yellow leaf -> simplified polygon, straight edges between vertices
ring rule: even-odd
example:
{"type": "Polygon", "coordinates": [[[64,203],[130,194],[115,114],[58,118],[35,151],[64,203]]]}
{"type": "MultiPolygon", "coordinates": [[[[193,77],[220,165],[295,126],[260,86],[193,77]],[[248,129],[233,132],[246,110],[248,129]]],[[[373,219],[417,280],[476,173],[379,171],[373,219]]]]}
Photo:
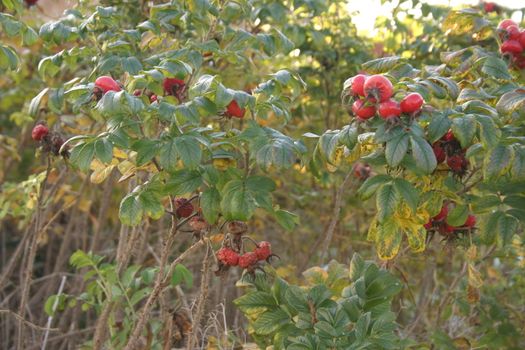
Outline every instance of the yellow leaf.
{"type": "Polygon", "coordinates": [[[375,217],[370,224],[367,236],[367,240],[373,242],[375,242],[377,238],[377,221],[375,217]]]}
{"type": "Polygon", "coordinates": [[[392,218],[388,218],[383,224],[377,226],[376,248],[378,252],[378,256],[383,260],[389,260],[393,258],[398,254],[402,240],[402,233],[392,218]]]}
{"type": "Polygon", "coordinates": [[[95,184],[99,184],[103,182],[111,173],[112,171],[115,167],[115,165],[110,165],[110,166],[99,168],[93,171],[93,172],[90,177],[90,181],[95,184]]]}
{"type": "Polygon", "coordinates": [[[468,264],[468,284],[473,287],[475,288],[479,288],[483,285],[483,281],[481,275],[477,270],[472,264],[468,264]]]}
{"type": "Polygon", "coordinates": [[[128,156],[125,152],[118,148],[114,147],[113,150],[113,155],[115,158],[126,159],[128,158],[128,156]]]}

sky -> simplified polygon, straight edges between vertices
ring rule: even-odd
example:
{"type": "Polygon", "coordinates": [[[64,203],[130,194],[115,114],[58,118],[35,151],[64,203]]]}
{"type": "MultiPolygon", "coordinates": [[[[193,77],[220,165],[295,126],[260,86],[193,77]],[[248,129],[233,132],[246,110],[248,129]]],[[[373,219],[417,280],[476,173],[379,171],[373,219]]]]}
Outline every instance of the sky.
{"type": "MultiPolygon", "coordinates": [[[[356,11],[358,14],[353,18],[355,23],[359,30],[367,31],[371,32],[373,29],[373,25],[377,16],[386,16],[390,13],[392,8],[391,4],[381,5],[381,0],[349,0],[348,8],[352,12],[356,11]]],[[[437,4],[444,5],[449,4],[454,7],[464,5],[474,5],[479,4],[480,0],[426,0],[425,2],[429,4],[437,4]]],[[[490,0],[502,6],[510,8],[525,8],[525,0],[490,0]]],[[[520,17],[517,13],[514,19],[519,19],[520,17]]]]}

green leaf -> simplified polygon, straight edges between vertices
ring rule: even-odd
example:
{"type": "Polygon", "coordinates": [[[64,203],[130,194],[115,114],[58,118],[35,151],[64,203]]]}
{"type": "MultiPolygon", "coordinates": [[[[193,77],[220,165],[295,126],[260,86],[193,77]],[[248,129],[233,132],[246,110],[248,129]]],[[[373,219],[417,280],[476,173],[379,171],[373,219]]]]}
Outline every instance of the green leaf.
{"type": "Polygon", "coordinates": [[[482,115],[476,115],[476,119],[480,127],[480,139],[485,149],[492,148],[496,146],[501,136],[501,132],[496,126],[494,120],[490,117],[482,115]]]}
{"type": "Polygon", "coordinates": [[[171,170],[175,169],[179,158],[179,152],[176,143],[175,139],[171,139],[162,143],[160,150],[160,164],[163,168],[167,170],[171,170]]]}
{"type": "Polygon", "coordinates": [[[48,93],[50,89],[49,88],[45,88],[36,96],[31,100],[29,107],[29,115],[34,118],[38,115],[38,113],[40,110],[40,106],[42,102],[43,97],[48,93]]]}
{"type": "Polygon", "coordinates": [[[257,318],[257,320],[252,324],[257,334],[266,335],[270,334],[276,331],[283,326],[291,322],[290,318],[287,313],[283,310],[279,308],[275,310],[265,312],[257,318]]]}
{"type": "Polygon", "coordinates": [[[185,266],[181,264],[177,264],[174,269],[171,280],[171,285],[174,286],[179,285],[182,281],[186,285],[188,289],[191,289],[193,285],[193,276],[191,272],[185,266]]]}
{"type": "Polygon", "coordinates": [[[468,206],[464,205],[456,204],[456,205],[449,213],[446,219],[446,220],[448,224],[453,226],[460,227],[464,225],[466,221],[469,214],[468,206]]]}
{"type": "Polygon", "coordinates": [[[269,293],[260,291],[255,292],[250,292],[236,299],[234,303],[239,309],[245,313],[251,314],[250,313],[259,311],[262,309],[272,309],[277,307],[277,303],[273,296],[269,293]]]}
{"type": "Polygon", "coordinates": [[[152,191],[144,190],[138,196],[141,206],[145,214],[155,220],[160,219],[164,215],[165,211],[164,207],[159,197],[152,191]]]}
{"type": "Polygon", "coordinates": [[[505,215],[500,216],[497,222],[497,230],[500,236],[501,241],[504,246],[510,243],[512,237],[516,232],[519,225],[519,220],[512,216],[507,214],[503,214],[505,215]]]}
{"type": "Polygon", "coordinates": [[[444,114],[440,113],[433,113],[431,116],[431,120],[428,126],[428,130],[429,138],[430,142],[434,143],[438,140],[449,130],[452,123],[448,117],[444,114]]]}
{"type": "Polygon", "coordinates": [[[395,167],[399,165],[405,156],[407,152],[408,148],[409,134],[404,133],[394,138],[386,143],[386,147],[385,154],[387,162],[390,166],[395,167]]]}
{"type": "Polygon", "coordinates": [[[494,243],[496,239],[498,231],[498,222],[503,213],[499,211],[497,211],[487,216],[483,217],[480,223],[480,235],[482,239],[483,243],[489,245],[494,243]]]}
{"type": "Polygon", "coordinates": [[[111,163],[111,162],[113,158],[113,144],[107,139],[109,138],[103,137],[105,138],[100,138],[96,140],[94,145],[95,149],[95,154],[96,158],[100,160],[102,162],[107,164],[111,163]]]}
{"type": "Polygon", "coordinates": [[[71,152],[70,158],[70,162],[78,167],[82,171],[88,171],[95,154],[94,142],[90,142],[86,141],[79,144],[74,147],[71,152]]]}
{"type": "Polygon", "coordinates": [[[418,168],[426,173],[432,173],[437,165],[437,161],[434,154],[432,148],[425,139],[411,134],[410,140],[411,140],[412,153],[415,161],[418,168]]]}
{"type": "Polygon", "coordinates": [[[396,178],[393,182],[394,187],[400,198],[402,197],[412,211],[415,215],[418,205],[419,201],[419,193],[415,187],[411,183],[404,179],[400,178],[396,178]]]}
{"type": "Polygon", "coordinates": [[[134,193],[130,193],[121,201],[119,211],[119,217],[122,224],[130,226],[136,226],[142,222],[142,217],[144,212],[141,203],[137,197],[134,193]]]}
{"type": "Polygon", "coordinates": [[[217,221],[219,213],[220,203],[221,198],[218,190],[214,187],[210,187],[203,192],[200,198],[200,204],[204,217],[208,223],[213,224],[217,221]]]}
{"type": "Polygon", "coordinates": [[[466,116],[454,118],[452,121],[452,126],[451,128],[453,132],[455,137],[460,141],[462,147],[466,148],[471,145],[474,136],[476,132],[476,126],[474,121],[472,117],[468,115],[464,115],[466,116]]]}
{"type": "Polygon", "coordinates": [[[489,180],[497,177],[507,172],[512,164],[513,153],[511,147],[503,145],[498,145],[487,154],[484,160],[484,176],[486,180],[489,180]]]}
{"type": "Polygon", "coordinates": [[[508,64],[500,58],[493,56],[488,56],[484,61],[481,71],[486,74],[494,78],[498,79],[511,80],[512,78],[508,70],[508,64]]]}
{"type": "Polygon", "coordinates": [[[363,200],[370,199],[380,186],[392,180],[392,176],[380,174],[369,178],[364,182],[358,190],[358,193],[363,200]]]}
{"type": "Polygon", "coordinates": [[[351,280],[355,282],[357,279],[363,275],[365,269],[366,263],[358,253],[354,253],[349,268],[349,276],[351,280]]]}
{"type": "Polygon", "coordinates": [[[16,70],[18,67],[19,63],[19,59],[17,55],[13,49],[7,46],[1,45],[0,46],[0,72],[2,72],[12,70],[16,70]]]}
{"type": "Polygon", "coordinates": [[[509,114],[520,108],[523,108],[525,101],[525,89],[516,89],[516,90],[508,92],[502,95],[500,99],[496,105],[496,109],[501,113],[505,114],[509,114]]]}
{"type": "Polygon", "coordinates": [[[221,209],[226,220],[234,220],[247,221],[253,214],[256,208],[256,201],[251,192],[247,190],[246,185],[242,180],[232,180],[223,187],[222,194],[221,209]]]}
{"type": "Polygon", "coordinates": [[[199,141],[193,136],[184,135],[179,137],[175,138],[175,145],[182,160],[185,166],[189,168],[194,168],[199,165],[202,157],[202,152],[199,141]]]}
{"type": "Polygon", "coordinates": [[[368,71],[366,72],[376,74],[381,73],[385,73],[395,66],[399,63],[406,60],[402,58],[397,56],[390,56],[392,57],[387,57],[375,59],[370,61],[366,62],[361,66],[363,70],[368,71]]]}
{"type": "Polygon", "coordinates": [[[378,209],[377,217],[379,222],[382,222],[393,215],[397,206],[399,199],[396,189],[392,183],[386,183],[380,187],[377,193],[376,200],[376,205],[378,209]]]}
{"type": "MultiPolygon", "coordinates": [[[[159,142],[157,141],[145,139],[141,139],[133,143],[132,149],[137,152],[136,158],[136,162],[137,166],[141,166],[147,163],[157,155],[159,151],[159,142]]],[[[162,161],[160,165],[163,165],[162,161]]]]}
{"type": "Polygon", "coordinates": [[[180,195],[194,192],[202,183],[202,176],[200,172],[196,170],[189,170],[186,169],[178,171],[172,173],[166,184],[166,190],[168,194],[176,195],[180,195]]]}
{"type": "Polygon", "coordinates": [[[284,229],[288,231],[291,231],[300,223],[299,216],[295,214],[285,210],[277,209],[274,214],[277,221],[284,229]]]}

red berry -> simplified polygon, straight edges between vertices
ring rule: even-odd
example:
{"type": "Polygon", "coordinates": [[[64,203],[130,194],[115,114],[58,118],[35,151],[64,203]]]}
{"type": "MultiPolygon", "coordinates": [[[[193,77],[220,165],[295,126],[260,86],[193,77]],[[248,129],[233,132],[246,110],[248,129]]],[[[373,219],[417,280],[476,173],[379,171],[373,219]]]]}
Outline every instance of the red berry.
{"type": "Polygon", "coordinates": [[[181,79],[173,78],[165,78],[163,82],[163,88],[166,94],[169,95],[176,96],[181,89],[185,87],[185,81],[181,79]]]}
{"type": "Polygon", "coordinates": [[[194,211],[194,207],[193,207],[192,203],[185,198],[176,198],[175,203],[176,213],[179,218],[181,217],[185,218],[190,216],[194,211]]]}
{"type": "Polygon", "coordinates": [[[433,218],[434,221],[441,221],[445,219],[447,217],[448,213],[448,205],[444,204],[442,207],[441,211],[435,216],[433,218]]]}
{"type": "Polygon", "coordinates": [[[49,134],[49,130],[46,126],[42,124],[37,124],[32,130],[32,139],[36,141],[40,141],[49,134]]]}
{"type": "Polygon", "coordinates": [[[117,92],[122,90],[120,86],[112,77],[108,76],[100,76],[102,77],[98,77],[95,81],[95,86],[102,90],[104,94],[105,93],[109,91],[113,91],[117,92]]]}
{"type": "Polygon", "coordinates": [[[521,69],[525,69],[525,57],[519,56],[513,58],[513,62],[517,68],[521,69]]]}
{"type": "Polygon", "coordinates": [[[150,102],[153,103],[158,101],[158,99],[157,95],[154,94],[150,96],[150,102]]]}
{"type": "Polygon", "coordinates": [[[418,93],[410,93],[401,100],[400,105],[401,109],[403,113],[412,113],[420,110],[424,102],[424,100],[422,96],[418,93]]]}
{"type": "Polygon", "coordinates": [[[351,91],[354,96],[359,96],[363,97],[365,96],[364,89],[364,84],[367,78],[367,76],[363,74],[359,74],[355,76],[352,79],[351,91]]]}
{"type": "Polygon", "coordinates": [[[256,264],[258,260],[258,257],[256,253],[252,252],[249,252],[244,254],[239,257],[238,265],[242,268],[245,269],[250,267],[256,264]]]}
{"type": "Polygon", "coordinates": [[[352,106],[352,110],[354,114],[358,119],[362,120],[366,120],[372,118],[375,114],[377,109],[373,106],[367,106],[363,100],[358,99],[354,102],[352,106]]]}
{"type": "Polygon", "coordinates": [[[397,117],[401,114],[402,108],[401,108],[399,103],[393,100],[388,100],[379,104],[378,112],[381,118],[386,119],[393,117],[397,117]]]}
{"type": "Polygon", "coordinates": [[[28,6],[32,6],[36,4],[39,1],[37,0],[24,0],[24,1],[28,6]]]}
{"type": "Polygon", "coordinates": [[[466,159],[461,155],[454,155],[447,158],[447,164],[450,168],[452,170],[455,172],[459,172],[463,171],[463,168],[465,164],[466,159]]]}
{"type": "Polygon", "coordinates": [[[502,21],[501,21],[498,26],[498,29],[506,29],[510,26],[515,25],[513,26],[517,26],[517,23],[510,19],[506,19],[502,21]]]}
{"type": "Polygon", "coordinates": [[[236,100],[232,100],[228,105],[226,109],[225,115],[229,117],[233,117],[241,119],[243,118],[246,111],[246,109],[240,107],[237,102],[236,100]]]}
{"type": "Polygon", "coordinates": [[[437,142],[433,144],[433,149],[436,159],[438,163],[442,163],[445,161],[446,157],[446,153],[440,143],[437,142]]]}
{"type": "Polygon", "coordinates": [[[497,5],[495,3],[491,2],[486,2],[488,3],[484,3],[484,9],[486,13],[488,13],[492,12],[497,11],[497,5]]]}
{"type": "Polygon", "coordinates": [[[473,215],[468,215],[468,216],[463,226],[470,227],[468,228],[473,228],[476,224],[476,217],[473,215]]]}
{"type": "Polygon", "coordinates": [[[134,89],[133,95],[136,96],[141,96],[142,94],[142,90],[138,89],[136,89],[135,91],[134,89]]]}
{"type": "Polygon", "coordinates": [[[519,54],[523,52],[523,48],[521,44],[516,40],[510,40],[503,42],[503,43],[500,48],[500,52],[503,54],[509,53],[514,55],[515,54],[519,54]]]}
{"type": "Polygon", "coordinates": [[[239,262],[239,254],[232,249],[230,248],[224,247],[220,249],[216,252],[217,258],[222,264],[229,266],[236,266],[239,262]]]}
{"type": "Polygon", "coordinates": [[[272,254],[271,249],[271,245],[270,243],[266,241],[262,241],[254,251],[257,256],[258,260],[261,261],[267,260],[271,255],[272,254]]]}
{"type": "Polygon", "coordinates": [[[365,96],[372,101],[380,100],[378,102],[383,102],[389,99],[393,94],[393,86],[389,79],[382,75],[374,75],[367,78],[364,84],[364,92],[365,96]]]}
{"type": "Polygon", "coordinates": [[[513,40],[519,40],[521,35],[521,33],[519,27],[516,25],[511,25],[506,28],[507,36],[508,39],[513,40]]]}
{"type": "Polygon", "coordinates": [[[518,39],[519,43],[520,41],[521,46],[525,48],[525,30],[520,33],[519,41],[518,39]]]}
{"type": "Polygon", "coordinates": [[[427,230],[430,230],[433,226],[433,225],[432,221],[427,222],[429,223],[424,224],[424,228],[427,230]]]}
{"type": "Polygon", "coordinates": [[[441,139],[447,142],[454,141],[455,139],[455,137],[452,131],[453,130],[449,130],[441,139]]]}

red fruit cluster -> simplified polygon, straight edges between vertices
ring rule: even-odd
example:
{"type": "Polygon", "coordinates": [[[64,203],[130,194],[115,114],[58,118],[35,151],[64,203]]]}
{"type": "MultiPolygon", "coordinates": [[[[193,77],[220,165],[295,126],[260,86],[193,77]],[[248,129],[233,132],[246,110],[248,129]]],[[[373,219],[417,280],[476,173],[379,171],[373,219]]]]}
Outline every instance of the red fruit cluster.
{"type": "Polygon", "coordinates": [[[163,88],[166,94],[172,96],[179,97],[181,93],[184,90],[185,86],[185,81],[181,79],[175,78],[165,78],[163,82],[163,88]]]}
{"type": "Polygon", "coordinates": [[[450,236],[455,233],[455,234],[464,232],[470,230],[475,227],[476,223],[476,218],[473,214],[469,214],[464,224],[460,226],[452,226],[447,223],[447,218],[449,214],[449,209],[450,203],[444,203],[444,204],[440,212],[435,216],[426,224],[423,226],[428,230],[435,230],[444,236],[450,236]]]}
{"type": "Polygon", "coordinates": [[[237,102],[236,100],[233,100],[227,105],[225,113],[226,116],[231,118],[232,117],[241,119],[244,118],[244,117],[246,110],[245,108],[241,108],[237,102]]]}
{"type": "Polygon", "coordinates": [[[43,123],[39,123],[33,127],[31,135],[34,141],[40,142],[43,151],[47,153],[51,153],[56,156],[61,155],[65,157],[69,157],[69,151],[66,149],[62,150],[62,153],[60,153],[64,141],[60,134],[54,132],[50,132],[47,126],[43,123]]]}
{"type": "Polygon", "coordinates": [[[377,75],[367,76],[363,74],[359,74],[349,79],[350,83],[348,94],[354,97],[354,101],[352,107],[352,111],[358,120],[364,121],[373,117],[377,114],[383,119],[387,119],[400,117],[403,113],[411,115],[418,113],[424,103],[423,97],[418,93],[410,93],[403,98],[399,103],[392,98],[394,91],[393,86],[389,79],[382,75],[377,75]]]}
{"type": "Polygon", "coordinates": [[[517,23],[509,19],[507,19],[500,22],[498,29],[499,35],[502,41],[500,51],[504,56],[509,56],[513,65],[520,69],[525,69],[525,57],[524,53],[525,47],[525,29],[520,29],[517,23]]]}
{"type": "Polygon", "coordinates": [[[177,217],[182,218],[186,218],[190,216],[194,211],[194,207],[190,201],[188,199],[184,198],[179,198],[175,199],[175,210],[177,217]]]}
{"type": "Polygon", "coordinates": [[[465,156],[465,150],[461,148],[459,141],[455,137],[452,131],[450,129],[443,137],[432,145],[432,147],[438,163],[442,163],[446,161],[448,165],[452,172],[460,176],[464,175],[468,167],[469,163],[465,156]]]}
{"type": "Polygon", "coordinates": [[[218,250],[216,254],[218,260],[220,265],[225,266],[238,266],[244,269],[253,269],[259,261],[266,261],[272,256],[271,245],[269,242],[263,241],[258,243],[256,247],[253,251],[240,254],[232,248],[228,247],[223,247],[218,250]]]}

